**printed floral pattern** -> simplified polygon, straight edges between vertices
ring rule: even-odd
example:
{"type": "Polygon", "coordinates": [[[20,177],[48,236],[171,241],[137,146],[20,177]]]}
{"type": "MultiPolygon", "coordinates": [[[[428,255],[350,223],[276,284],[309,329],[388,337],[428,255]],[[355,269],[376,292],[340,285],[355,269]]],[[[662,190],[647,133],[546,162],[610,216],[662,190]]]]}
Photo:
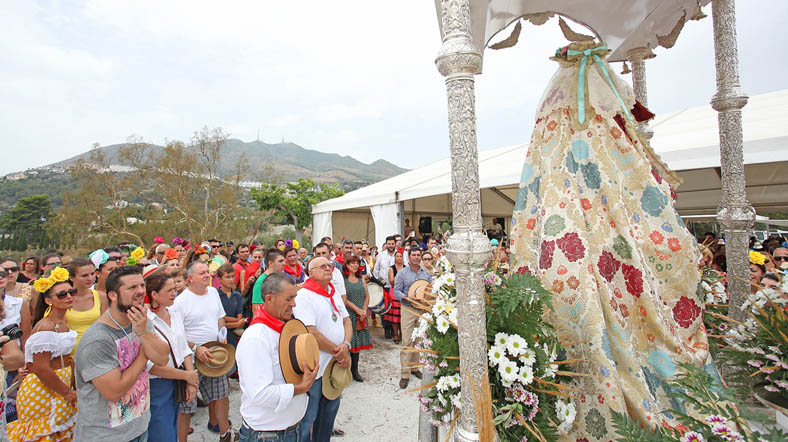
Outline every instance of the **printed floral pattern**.
{"type": "Polygon", "coordinates": [[[586,400],[576,400],[578,421],[564,441],[586,440],[596,442],[616,439],[608,410],[632,413],[635,421],[678,425],[676,420],[659,412],[673,407],[662,376],[681,363],[705,364],[709,359],[705,334],[701,328],[702,302],[698,297],[697,245],[672,208],[670,181],[656,173],[639,139],[624,135],[613,118],[596,114],[586,129],[578,130],[573,111],[558,108],[542,118],[534,128],[512,224],[520,227],[512,232],[512,269],[531,269],[554,294],[554,310],[549,319],[559,334],[575,344],[567,347],[567,358],[588,361],[573,368],[591,376],[573,378],[572,387],[582,392],[586,400]]]}

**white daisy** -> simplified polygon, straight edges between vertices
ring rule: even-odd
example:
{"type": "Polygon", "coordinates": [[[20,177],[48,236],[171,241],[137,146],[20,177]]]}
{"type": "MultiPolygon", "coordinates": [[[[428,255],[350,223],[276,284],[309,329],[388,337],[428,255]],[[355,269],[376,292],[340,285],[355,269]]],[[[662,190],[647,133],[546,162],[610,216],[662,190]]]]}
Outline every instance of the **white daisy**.
{"type": "Polygon", "coordinates": [[[456,325],[457,323],[458,309],[454,306],[449,312],[448,316],[448,320],[452,323],[456,325]]]}
{"type": "Polygon", "coordinates": [[[536,353],[531,348],[525,348],[519,358],[520,362],[527,366],[532,366],[536,361],[536,353]]]}
{"type": "Polygon", "coordinates": [[[519,374],[518,381],[524,385],[528,385],[532,383],[534,379],[532,366],[526,365],[521,368],[519,374]]]}
{"type": "Polygon", "coordinates": [[[544,370],[544,377],[554,378],[556,376],[557,366],[553,364],[547,364],[544,370]]]}
{"type": "Polygon", "coordinates": [[[489,349],[488,353],[488,357],[491,366],[495,366],[500,364],[504,360],[506,360],[504,347],[495,345],[489,349]]]}
{"type": "Polygon", "coordinates": [[[447,391],[450,387],[449,388],[450,377],[448,376],[444,376],[439,378],[436,384],[436,388],[439,392],[443,392],[447,391]]]}
{"type": "Polygon", "coordinates": [[[450,326],[450,324],[448,320],[445,316],[440,316],[436,318],[435,322],[437,330],[441,333],[444,334],[446,333],[450,326]]]}
{"type": "Polygon", "coordinates": [[[528,348],[527,340],[518,335],[510,335],[506,347],[510,355],[516,357],[522,354],[524,350],[528,348]]]}
{"type": "Polygon", "coordinates": [[[500,332],[495,335],[495,345],[499,346],[506,347],[508,343],[509,337],[507,334],[500,332]]]}
{"type": "Polygon", "coordinates": [[[516,363],[507,359],[505,359],[499,363],[499,370],[501,377],[505,384],[510,384],[513,382],[518,380],[519,376],[519,371],[516,363]]]}
{"type": "Polygon", "coordinates": [[[460,386],[460,378],[459,374],[455,374],[451,376],[450,376],[448,381],[449,383],[449,387],[452,388],[459,388],[460,386]]]}

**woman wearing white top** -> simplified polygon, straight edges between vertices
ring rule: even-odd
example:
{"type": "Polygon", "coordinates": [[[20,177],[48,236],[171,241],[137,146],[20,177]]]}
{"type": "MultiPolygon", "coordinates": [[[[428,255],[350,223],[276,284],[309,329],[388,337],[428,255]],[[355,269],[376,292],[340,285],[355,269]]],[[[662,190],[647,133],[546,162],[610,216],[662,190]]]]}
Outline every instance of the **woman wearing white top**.
{"type": "Polygon", "coordinates": [[[34,285],[35,290],[41,293],[41,300],[35,312],[35,325],[25,347],[25,360],[31,372],[24,379],[19,389],[17,400],[18,420],[8,424],[8,433],[10,441],[26,441],[49,440],[68,441],[72,440],[76,416],[76,404],[77,396],[74,386],[72,350],[76,343],[77,332],[69,329],[65,316],[67,311],[73,305],[73,296],[76,291],[68,280],[68,272],[61,268],[55,268],[48,277],[37,280],[34,285]],[[49,314],[44,317],[48,308],[49,314]]]}
{"type": "Polygon", "coordinates": [[[188,426],[178,427],[179,405],[175,397],[176,380],[186,381],[186,402],[190,401],[196,396],[198,381],[197,372],[194,368],[184,329],[182,317],[177,311],[170,309],[177,294],[172,276],[162,272],[155,272],[146,278],[146,301],[149,305],[148,319],[154,326],[156,334],[170,345],[171,352],[166,366],[155,365],[150,370],[150,396],[151,418],[148,431],[148,442],[164,441],[171,442],[177,440],[185,442],[188,434],[188,426]],[[186,369],[178,369],[179,365],[186,369]]]}

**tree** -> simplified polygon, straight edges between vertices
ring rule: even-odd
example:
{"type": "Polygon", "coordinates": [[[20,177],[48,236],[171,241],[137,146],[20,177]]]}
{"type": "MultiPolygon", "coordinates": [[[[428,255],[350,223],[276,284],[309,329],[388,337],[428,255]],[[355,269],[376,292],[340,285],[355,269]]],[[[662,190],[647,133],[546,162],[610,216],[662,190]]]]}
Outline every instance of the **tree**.
{"type": "Polygon", "coordinates": [[[33,195],[19,199],[16,206],[4,214],[0,220],[0,226],[7,231],[12,233],[15,240],[15,244],[14,249],[22,251],[26,249],[28,243],[36,243],[41,244],[49,241],[44,226],[46,221],[51,218],[54,214],[49,196],[45,194],[33,195]]]}
{"type": "Polygon", "coordinates": [[[272,184],[263,184],[257,188],[250,189],[250,195],[257,203],[260,210],[274,210],[274,215],[290,219],[296,230],[296,239],[301,243],[303,235],[303,229],[311,225],[312,219],[311,213],[313,205],[325,200],[343,195],[344,191],[340,190],[336,185],[316,184],[311,178],[307,179],[303,178],[294,183],[287,183],[282,185],[272,184]]]}

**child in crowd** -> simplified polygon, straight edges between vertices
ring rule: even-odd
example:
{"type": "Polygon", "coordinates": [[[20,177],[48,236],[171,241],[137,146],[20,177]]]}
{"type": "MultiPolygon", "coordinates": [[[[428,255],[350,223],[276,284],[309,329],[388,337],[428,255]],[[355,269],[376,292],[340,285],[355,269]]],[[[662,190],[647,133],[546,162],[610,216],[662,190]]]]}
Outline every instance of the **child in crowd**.
{"type": "Polygon", "coordinates": [[[185,268],[180,268],[177,270],[172,272],[171,276],[173,277],[176,291],[178,295],[183,292],[186,287],[187,283],[187,272],[185,268]]]}

